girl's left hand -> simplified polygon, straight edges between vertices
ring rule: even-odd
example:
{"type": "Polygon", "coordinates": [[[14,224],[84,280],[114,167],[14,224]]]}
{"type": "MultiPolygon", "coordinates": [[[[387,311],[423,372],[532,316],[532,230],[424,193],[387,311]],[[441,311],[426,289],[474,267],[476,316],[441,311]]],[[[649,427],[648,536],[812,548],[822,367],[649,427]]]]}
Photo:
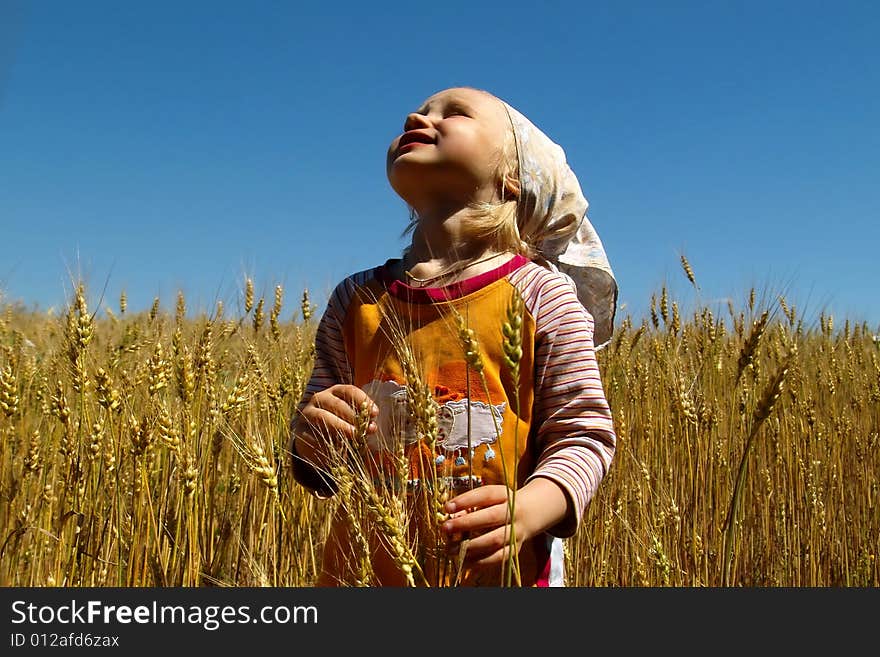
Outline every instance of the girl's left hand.
{"type": "Polygon", "coordinates": [[[554,483],[545,479],[536,481],[542,484],[534,487],[529,485],[518,491],[513,499],[513,517],[510,519],[508,494],[513,492],[505,485],[488,485],[468,491],[447,502],[445,508],[453,517],[443,523],[442,528],[450,538],[450,552],[456,553],[464,534],[469,536],[464,562],[471,566],[482,567],[501,564],[509,557],[510,545],[510,531],[514,531],[515,547],[518,554],[523,542],[553,525],[565,514],[567,502],[564,492],[554,483]],[[542,500],[548,504],[543,511],[534,505],[542,500]]]}

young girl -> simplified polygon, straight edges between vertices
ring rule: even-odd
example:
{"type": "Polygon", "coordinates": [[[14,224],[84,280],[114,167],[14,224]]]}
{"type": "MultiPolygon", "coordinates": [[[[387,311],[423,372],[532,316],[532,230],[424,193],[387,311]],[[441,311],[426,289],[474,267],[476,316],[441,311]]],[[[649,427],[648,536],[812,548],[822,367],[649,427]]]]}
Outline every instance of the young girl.
{"type": "Polygon", "coordinates": [[[321,498],[352,488],[352,477],[362,477],[361,490],[393,491],[387,478],[405,479],[408,501],[421,496],[434,501],[398,514],[409,525],[404,531],[388,519],[396,507],[368,491],[365,498],[375,514],[370,532],[351,522],[352,509],[340,507],[324,548],[319,586],[362,582],[365,550],[372,584],[563,585],[561,538],[575,534],[585,508],[611,464],[616,439],[595,356],[594,340],[604,343],[611,335],[617,286],[600,241],[586,217],[587,202],[561,148],[512,107],[487,92],[467,87],[439,91],[406,118],[402,133],[389,144],[386,173],[393,189],[411,208],[412,243],[402,257],[347,278],[334,290],[317,330],[314,368],[293,424],[291,446],[294,477],[321,498]],[[339,466],[354,454],[369,454],[348,472],[339,466]],[[433,541],[445,548],[441,558],[426,545],[433,541]]]}

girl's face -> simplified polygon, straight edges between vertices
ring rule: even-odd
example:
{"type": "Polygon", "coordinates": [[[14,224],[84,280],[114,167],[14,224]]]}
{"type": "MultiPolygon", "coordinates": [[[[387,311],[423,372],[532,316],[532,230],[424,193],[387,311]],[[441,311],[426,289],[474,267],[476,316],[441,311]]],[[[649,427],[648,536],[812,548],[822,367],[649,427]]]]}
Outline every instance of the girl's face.
{"type": "Polygon", "coordinates": [[[387,153],[387,175],[392,188],[418,211],[431,204],[495,200],[500,197],[500,166],[506,140],[512,139],[510,123],[501,101],[487,93],[467,88],[453,88],[436,93],[414,112],[406,117],[402,134],[392,140],[387,153]]]}

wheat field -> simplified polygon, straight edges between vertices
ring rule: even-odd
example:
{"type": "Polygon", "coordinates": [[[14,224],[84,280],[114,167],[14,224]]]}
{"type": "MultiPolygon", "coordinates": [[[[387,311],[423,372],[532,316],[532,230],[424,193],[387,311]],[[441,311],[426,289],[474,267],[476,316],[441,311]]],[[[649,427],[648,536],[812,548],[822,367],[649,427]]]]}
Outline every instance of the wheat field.
{"type": "MultiPolygon", "coordinates": [[[[6,303],[0,315],[0,586],[310,586],[314,582],[330,520],[339,499],[317,500],[292,480],[287,452],[288,428],[311,368],[318,305],[304,292],[293,309],[286,308],[281,285],[269,300],[255,297],[251,279],[243,282],[241,309],[232,317],[220,305],[209,314],[188,314],[183,293],[173,310],[162,309],[157,300],[149,310],[130,312],[123,293],[115,307],[92,308],[88,289],[80,284],[65,311],[54,316],[6,303]]],[[[568,586],[879,586],[880,575],[880,346],[870,327],[828,317],[804,318],[783,297],[752,291],[720,312],[693,300],[672,300],[665,286],[652,297],[650,315],[641,320],[624,317],[598,359],[619,439],[615,459],[575,536],[565,541],[568,586]]],[[[382,528],[389,516],[367,512],[394,500],[361,505],[363,525],[382,528]]],[[[684,257],[683,270],[698,289],[684,257]]]]}

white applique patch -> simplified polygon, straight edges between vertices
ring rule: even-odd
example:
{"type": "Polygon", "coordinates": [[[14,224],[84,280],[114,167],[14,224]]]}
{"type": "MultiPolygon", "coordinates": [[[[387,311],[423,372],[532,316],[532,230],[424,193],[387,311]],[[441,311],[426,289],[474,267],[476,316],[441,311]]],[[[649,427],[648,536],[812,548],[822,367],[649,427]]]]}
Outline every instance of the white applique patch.
{"type": "Polygon", "coordinates": [[[471,450],[483,444],[489,445],[496,442],[502,428],[504,411],[506,404],[490,405],[480,401],[469,401],[465,398],[441,404],[438,411],[438,443],[445,451],[452,452],[468,449],[468,407],[470,407],[470,420],[471,450]]]}
{"type": "MultiPolygon", "coordinates": [[[[439,404],[437,408],[438,432],[437,443],[443,450],[460,458],[460,452],[467,451],[469,429],[471,451],[482,444],[489,445],[496,442],[503,426],[503,416],[506,404],[490,405],[483,402],[460,399],[439,404]],[[470,408],[470,422],[468,422],[468,408],[470,408]]],[[[362,388],[380,409],[377,420],[378,432],[367,437],[368,445],[375,451],[393,451],[402,439],[405,444],[415,443],[417,439],[416,426],[409,412],[406,387],[391,381],[380,381],[374,380],[362,388]]]]}

